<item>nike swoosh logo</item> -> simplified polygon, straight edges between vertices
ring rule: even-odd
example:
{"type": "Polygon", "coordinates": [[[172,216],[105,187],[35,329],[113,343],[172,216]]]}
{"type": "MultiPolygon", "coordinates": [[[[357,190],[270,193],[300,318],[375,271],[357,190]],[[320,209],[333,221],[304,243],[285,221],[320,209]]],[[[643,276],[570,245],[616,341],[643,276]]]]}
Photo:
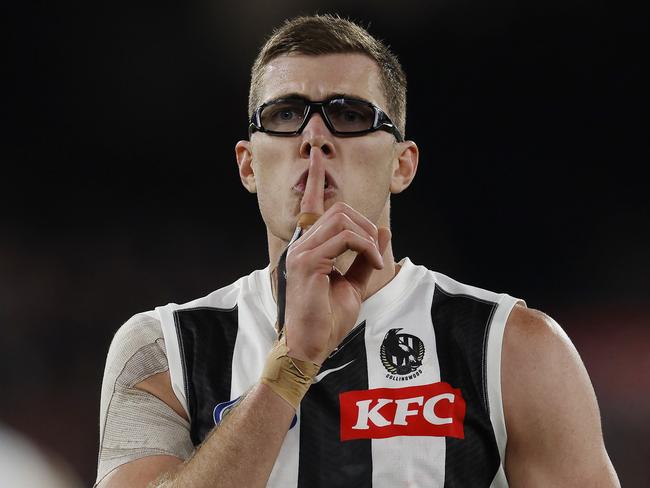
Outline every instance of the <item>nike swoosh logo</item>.
{"type": "Polygon", "coordinates": [[[347,363],[341,366],[323,371],[320,372],[315,378],[313,382],[313,383],[317,383],[319,382],[328,375],[333,372],[334,372],[338,371],[346,367],[350,364],[356,360],[352,360],[347,363]]]}

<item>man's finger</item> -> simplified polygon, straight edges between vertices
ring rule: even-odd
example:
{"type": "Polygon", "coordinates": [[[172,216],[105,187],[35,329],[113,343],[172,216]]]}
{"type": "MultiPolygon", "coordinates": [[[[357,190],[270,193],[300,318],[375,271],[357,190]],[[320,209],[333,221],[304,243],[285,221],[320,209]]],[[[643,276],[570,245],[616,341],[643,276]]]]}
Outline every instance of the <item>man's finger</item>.
{"type": "MultiPolygon", "coordinates": [[[[329,216],[327,211],[319,222],[318,227],[305,234],[303,238],[294,245],[293,250],[305,251],[319,246],[335,236],[345,230],[349,230],[370,240],[375,241],[376,237],[366,232],[366,230],[351,219],[348,215],[341,213],[329,216]]],[[[301,218],[304,216],[308,216],[313,214],[301,214],[301,218]]]]}
{"type": "MultiPolygon", "coordinates": [[[[372,273],[377,266],[364,254],[359,253],[345,275],[345,279],[356,288],[362,298],[365,299],[366,291],[369,280],[372,273]]],[[[385,227],[381,227],[378,233],[378,245],[380,253],[382,256],[386,249],[390,240],[391,234],[390,230],[385,227]]]]}
{"type": "Polygon", "coordinates": [[[329,239],[318,247],[302,252],[299,254],[312,256],[306,259],[310,262],[319,262],[324,259],[329,260],[335,259],[348,250],[367,255],[371,266],[379,268],[383,267],[383,260],[378,250],[374,241],[351,231],[345,230],[329,239]]]}
{"type": "MultiPolygon", "coordinates": [[[[321,233],[321,228],[326,222],[332,219],[348,219],[363,229],[364,233],[368,235],[373,240],[378,242],[378,238],[377,227],[363,215],[342,201],[337,201],[320,216],[318,226],[311,228],[308,232],[304,232],[302,238],[293,246],[297,249],[300,246],[306,244],[307,241],[311,239],[316,232],[321,233]],[[299,244],[301,240],[303,244],[299,244]]],[[[300,214],[299,221],[305,216],[310,216],[313,214],[300,214]]],[[[304,230],[307,227],[301,226],[304,230]]]]}
{"type": "Polygon", "coordinates": [[[301,214],[313,214],[319,216],[324,213],[324,196],[325,174],[325,163],[321,149],[317,147],[312,147],[310,153],[310,161],[305,189],[301,202],[300,208],[301,214]]]}

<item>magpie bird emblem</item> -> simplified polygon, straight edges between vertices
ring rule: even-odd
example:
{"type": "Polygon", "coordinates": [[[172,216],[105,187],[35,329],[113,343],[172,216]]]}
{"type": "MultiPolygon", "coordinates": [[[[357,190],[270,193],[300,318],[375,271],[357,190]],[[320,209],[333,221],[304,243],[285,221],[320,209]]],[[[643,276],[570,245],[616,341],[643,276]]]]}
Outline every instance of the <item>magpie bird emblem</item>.
{"type": "Polygon", "coordinates": [[[389,330],[386,334],[381,345],[380,352],[380,358],[384,366],[390,374],[403,376],[412,373],[421,366],[425,352],[425,348],[423,342],[417,337],[411,334],[402,333],[398,334],[401,328],[395,328],[389,330]]]}

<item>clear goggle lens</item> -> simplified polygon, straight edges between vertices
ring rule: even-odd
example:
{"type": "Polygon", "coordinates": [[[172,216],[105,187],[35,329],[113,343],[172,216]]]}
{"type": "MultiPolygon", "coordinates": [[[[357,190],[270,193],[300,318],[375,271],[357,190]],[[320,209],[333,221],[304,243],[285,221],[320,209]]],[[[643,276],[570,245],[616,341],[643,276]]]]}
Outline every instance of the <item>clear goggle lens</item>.
{"type": "MultiPolygon", "coordinates": [[[[344,133],[351,133],[369,130],[374,126],[375,114],[373,107],[359,101],[342,99],[333,99],[322,106],[325,114],[331,125],[336,131],[344,133]]],[[[260,121],[262,126],[267,131],[291,133],[299,129],[308,113],[308,105],[304,100],[297,99],[293,100],[282,100],[264,107],[260,114],[260,121]]]]}

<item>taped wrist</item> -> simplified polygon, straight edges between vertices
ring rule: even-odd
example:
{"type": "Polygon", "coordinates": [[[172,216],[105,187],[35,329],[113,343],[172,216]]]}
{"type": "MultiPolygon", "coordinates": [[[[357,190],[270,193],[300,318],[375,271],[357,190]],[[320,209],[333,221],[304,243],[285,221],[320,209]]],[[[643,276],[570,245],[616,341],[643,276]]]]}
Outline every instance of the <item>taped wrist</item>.
{"type": "Polygon", "coordinates": [[[296,410],[319,370],[321,366],[312,362],[296,359],[288,356],[289,349],[286,343],[286,336],[282,335],[280,339],[276,342],[267,359],[261,378],[261,382],[269,386],[272,390],[286,401],[296,410]]]}

